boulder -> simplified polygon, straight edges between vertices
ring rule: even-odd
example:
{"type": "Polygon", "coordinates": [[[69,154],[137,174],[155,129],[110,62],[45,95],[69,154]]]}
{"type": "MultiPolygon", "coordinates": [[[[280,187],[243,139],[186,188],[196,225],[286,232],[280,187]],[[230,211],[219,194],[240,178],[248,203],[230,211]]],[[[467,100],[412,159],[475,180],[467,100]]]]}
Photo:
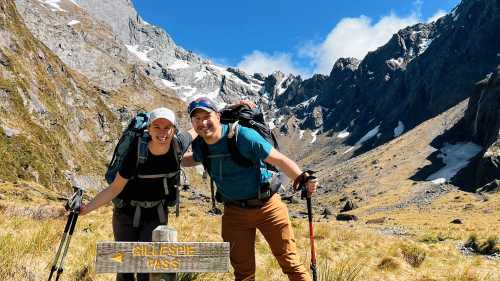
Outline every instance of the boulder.
{"type": "Polygon", "coordinates": [[[353,210],[359,207],[357,205],[353,200],[347,200],[344,206],[340,211],[341,212],[345,212],[353,210]]]}
{"type": "Polygon", "coordinates": [[[346,214],[342,213],[343,214],[339,214],[336,216],[336,220],[341,221],[357,221],[358,219],[359,218],[355,215],[350,214],[346,214]]]}

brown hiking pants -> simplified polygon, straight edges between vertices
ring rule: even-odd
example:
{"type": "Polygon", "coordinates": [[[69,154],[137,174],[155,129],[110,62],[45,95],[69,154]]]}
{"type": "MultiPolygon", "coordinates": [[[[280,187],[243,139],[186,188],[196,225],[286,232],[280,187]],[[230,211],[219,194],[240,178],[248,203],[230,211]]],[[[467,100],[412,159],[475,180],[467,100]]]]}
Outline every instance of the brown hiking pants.
{"type": "Polygon", "coordinates": [[[272,252],[276,258],[284,273],[288,275],[289,280],[294,281],[310,281],[311,279],[305,268],[301,263],[297,254],[296,246],[292,228],[288,214],[288,208],[281,200],[279,194],[274,194],[265,205],[260,208],[242,208],[226,205],[224,209],[224,214],[222,218],[222,234],[223,240],[230,243],[230,260],[235,272],[235,280],[251,281],[255,280],[255,244],[256,228],[261,232],[270,246],[272,252]]]}

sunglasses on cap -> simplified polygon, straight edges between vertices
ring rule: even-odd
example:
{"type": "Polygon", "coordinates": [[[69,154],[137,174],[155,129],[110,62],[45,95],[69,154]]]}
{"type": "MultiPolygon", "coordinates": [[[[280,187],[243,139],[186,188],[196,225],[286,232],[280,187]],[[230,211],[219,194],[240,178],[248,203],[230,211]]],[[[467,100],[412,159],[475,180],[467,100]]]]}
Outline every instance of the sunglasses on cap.
{"type": "Polygon", "coordinates": [[[197,109],[201,109],[208,112],[218,112],[217,108],[213,103],[213,102],[206,98],[197,98],[190,103],[188,107],[188,112],[191,118],[193,112],[197,109]]]}

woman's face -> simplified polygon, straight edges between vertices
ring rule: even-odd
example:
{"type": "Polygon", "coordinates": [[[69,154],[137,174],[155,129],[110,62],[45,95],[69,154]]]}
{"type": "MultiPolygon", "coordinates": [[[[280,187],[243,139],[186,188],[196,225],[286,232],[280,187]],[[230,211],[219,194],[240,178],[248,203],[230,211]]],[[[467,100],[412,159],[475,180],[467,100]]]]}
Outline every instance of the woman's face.
{"type": "Polygon", "coordinates": [[[155,144],[161,145],[165,145],[170,144],[174,131],[174,126],[170,121],[166,119],[161,118],[153,121],[149,126],[148,130],[152,140],[155,144]]]}

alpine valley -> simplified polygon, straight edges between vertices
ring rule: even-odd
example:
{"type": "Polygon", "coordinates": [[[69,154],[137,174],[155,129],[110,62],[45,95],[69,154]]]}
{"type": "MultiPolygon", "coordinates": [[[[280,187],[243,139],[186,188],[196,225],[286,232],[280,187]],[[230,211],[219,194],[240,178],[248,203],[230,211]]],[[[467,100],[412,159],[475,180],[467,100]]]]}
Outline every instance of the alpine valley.
{"type": "MultiPolygon", "coordinates": [[[[321,186],[313,199],[320,280],[500,280],[500,0],[463,0],[448,14],[433,22],[421,23],[399,30],[387,42],[361,59],[341,58],[334,62],[329,75],[316,74],[309,78],[277,71],[270,75],[247,73],[237,68],[217,65],[197,54],[178,46],[166,30],[144,21],[129,0],[0,0],[0,275],[3,280],[45,280],[66,219],[63,205],[74,183],[87,189],[86,200],[106,186],[103,175],[122,130],[136,112],[166,106],[176,111],[182,129],[190,127],[186,112],[187,101],[205,95],[221,106],[243,99],[253,100],[263,111],[267,122],[278,137],[280,150],[306,168],[317,171],[321,186]]],[[[181,217],[169,216],[169,224],[178,230],[179,241],[220,241],[220,217],[210,215],[210,188],[196,169],[189,169],[190,189],[181,192],[181,217]]],[[[112,274],[96,275],[94,262],[96,241],[112,240],[111,206],[82,218],[77,227],[62,280],[115,280],[112,274]]],[[[289,207],[301,258],[308,265],[309,241],[305,204],[298,194],[286,189],[281,195],[289,207]]],[[[260,233],[257,238],[257,280],[286,280],[260,233]]],[[[231,280],[232,273],[208,274],[185,275],[184,280],[231,280]]]]}

